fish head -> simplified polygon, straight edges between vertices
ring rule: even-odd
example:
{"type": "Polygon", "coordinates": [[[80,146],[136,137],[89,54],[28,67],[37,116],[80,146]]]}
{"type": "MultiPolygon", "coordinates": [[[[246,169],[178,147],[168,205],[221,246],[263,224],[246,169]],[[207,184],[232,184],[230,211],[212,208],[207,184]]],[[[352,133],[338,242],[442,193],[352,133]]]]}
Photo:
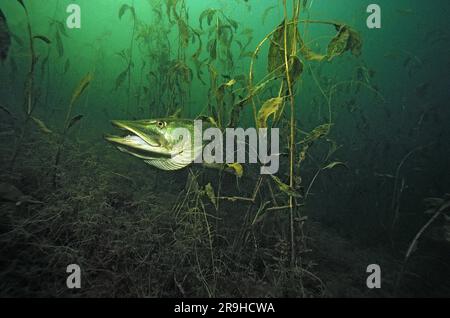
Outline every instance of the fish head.
{"type": "Polygon", "coordinates": [[[120,120],[113,120],[112,125],[125,132],[124,136],[106,135],[105,139],[114,145],[121,151],[127,153],[144,160],[150,164],[164,170],[175,170],[183,168],[192,162],[194,158],[193,141],[194,124],[193,120],[168,118],[163,118],[159,119],[139,120],[134,121],[120,120]]]}

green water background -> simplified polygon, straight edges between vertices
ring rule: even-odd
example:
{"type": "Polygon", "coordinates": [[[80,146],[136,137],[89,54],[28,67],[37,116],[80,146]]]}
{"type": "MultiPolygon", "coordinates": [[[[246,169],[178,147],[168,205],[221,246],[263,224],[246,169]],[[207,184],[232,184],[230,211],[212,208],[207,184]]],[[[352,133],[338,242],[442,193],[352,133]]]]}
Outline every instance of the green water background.
{"type": "MultiPolygon", "coordinates": [[[[337,172],[319,180],[313,196],[318,199],[312,214],[349,233],[357,232],[371,241],[379,241],[380,215],[388,209],[392,192],[391,181],[380,178],[376,174],[393,174],[406,153],[419,146],[428,146],[404,166],[404,174],[409,186],[402,199],[405,213],[404,226],[414,228],[423,221],[420,217],[413,222],[407,221],[411,214],[420,215],[423,197],[439,196],[449,191],[450,178],[448,141],[450,136],[448,103],[449,97],[449,6],[447,1],[385,0],[376,1],[382,7],[382,29],[370,31],[366,26],[366,8],[372,1],[345,0],[337,1],[314,0],[308,14],[314,19],[336,20],[345,22],[361,32],[364,43],[362,57],[356,58],[348,54],[320,66],[322,75],[337,83],[351,79],[358,65],[363,65],[375,73],[371,81],[383,97],[363,89],[358,95],[337,93],[332,102],[333,137],[342,148],[336,153],[336,158],[347,163],[349,171],[337,172]],[[405,65],[408,57],[419,63],[412,76],[405,65]],[[425,96],[417,96],[417,86],[429,82],[429,88],[425,96]],[[357,107],[351,111],[343,106],[352,98],[357,107]]],[[[66,30],[68,37],[63,36],[64,56],[59,58],[52,41],[48,76],[42,78],[38,64],[35,83],[44,91],[48,87],[48,95],[39,97],[34,115],[44,121],[51,130],[60,130],[73,91],[83,76],[89,72],[93,73],[93,81],[74,109],[74,114],[83,114],[84,118],[70,134],[71,139],[97,144],[101,151],[114,151],[101,139],[104,133],[111,131],[110,119],[146,118],[161,114],[167,105],[143,99],[138,106],[133,98],[128,102],[126,84],[115,92],[114,87],[117,75],[126,67],[116,52],[129,48],[133,26],[128,13],[119,20],[118,11],[122,4],[134,5],[138,19],[150,25],[155,18],[149,1],[70,0],[24,1],[30,14],[34,34],[47,35],[53,42],[55,29],[49,26],[49,17],[64,22],[67,16],[65,9],[71,2],[81,6],[81,29],[66,30]],[[63,75],[66,60],[70,59],[70,69],[63,75]]],[[[253,50],[261,39],[283,21],[282,1],[257,0],[199,1],[190,0],[185,3],[189,11],[189,24],[197,29],[199,13],[208,8],[219,8],[239,23],[238,33],[245,28],[253,28],[253,39],[248,50],[253,50]],[[263,23],[261,18],[266,8],[276,5],[263,23]]],[[[23,48],[14,40],[8,60],[0,67],[0,94],[2,104],[8,106],[17,117],[21,117],[24,98],[23,88],[29,61],[26,38],[25,16],[18,1],[1,1],[0,7],[7,18],[11,31],[25,42],[23,48]],[[13,58],[16,68],[10,64],[13,58]]],[[[297,88],[296,108],[299,128],[308,131],[329,120],[326,102],[310,73],[305,71],[297,88]]],[[[189,96],[183,107],[183,116],[193,118],[206,108],[209,85],[202,85],[195,77],[189,88],[189,96]]],[[[135,43],[133,59],[135,66],[132,72],[132,93],[139,88],[142,74],[158,66],[157,62],[141,55],[135,43]],[[146,69],[140,68],[143,58],[146,62],[146,69]]],[[[310,26],[307,40],[323,37],[318,46],[323,53],[327,43],[334,33],[328,26],[310,26]]],[[[220,71],[226,75],[248,74],[250,58],[236,59],[234,69],[220,71]]],[[[255,79],[261,78],[267,71],[267,45],[262,50],[255,64],[255,79]]],[[[171,50],[160,52],[169,59],[176,58],[178,29],[166,23],[170,30],[171,50]]],[[[251,125],[251,108],[247,107],[242,125],[251,125]]],[[[46,53],[49,46],[40,42],[35,45],[40,56],[46,53]]],[[[192,45],[187,52],[188,62],[196,47],[192,45]]],[[[149,84],[149,97],[155,88],[149,84]]],[[[317,71],[317,64],[310,64],[317,71]]],[[[237,55],[236,46],[232,51],[237,55]]]]}

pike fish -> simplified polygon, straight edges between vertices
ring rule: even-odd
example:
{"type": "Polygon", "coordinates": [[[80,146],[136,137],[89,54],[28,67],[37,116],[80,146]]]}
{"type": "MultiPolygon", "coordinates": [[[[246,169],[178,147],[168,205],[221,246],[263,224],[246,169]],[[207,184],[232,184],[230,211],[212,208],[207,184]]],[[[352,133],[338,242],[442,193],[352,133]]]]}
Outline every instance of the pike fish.
{"type": "Polygon", "coordinates": [[[173,118],[163,118],[159,119],[128,121],[116,120],[112,121],[113,126],[125,132],[124,136],[118,136],[108,135],[104,138],[123,152],[144,160],[148,164],[162,170],[179,170],[191,164],[197,156],[201,154],[202,149],[202,145],[196,145],[194,141],[194,120],[173,118]],[[187,136],[186,132],[190,133],[187,136]]]}

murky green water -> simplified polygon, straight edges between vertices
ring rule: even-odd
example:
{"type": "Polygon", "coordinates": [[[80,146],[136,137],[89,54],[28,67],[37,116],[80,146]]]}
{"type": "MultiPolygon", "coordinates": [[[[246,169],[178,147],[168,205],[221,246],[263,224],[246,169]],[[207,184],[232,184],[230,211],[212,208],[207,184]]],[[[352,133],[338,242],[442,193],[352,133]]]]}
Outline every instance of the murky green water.
{"type": "MultiPolygon", "coordinates": [[[[243,297],[326,297],[450,296],[449,153],[449,7],[446,1],[379,0],[381,28],[370,29],[367,24],[369,1],[341,0],[278,1],[274,0],[178,0],[1,1],[0,40],[0,146],[1,154],[0,205],[0,296],[62,296],[243,297]],[[228,128],[276,127],[280,129],[279,169],[275,175],[260,175],[260,164],[245,163],[208,167],[196,163],[175,171],[165,171],[119,151],[104,139],[105,134],[117,133],[110,120],[148,120],[163,131],[177,118],[200,119],[224,131],[228,128]],[[79,264],[83,274],[83,288],[71,290],[66,287],[66,265],[79,264]],[[365,287],[367,265],[380,264],[384,281],[382,289],[365,287]]],[[[132,141],[174,149],[162,135],[147,139],[129,129],[132,141]]],[[[131,151],[148,159],[149,149],[131,151]]]]}

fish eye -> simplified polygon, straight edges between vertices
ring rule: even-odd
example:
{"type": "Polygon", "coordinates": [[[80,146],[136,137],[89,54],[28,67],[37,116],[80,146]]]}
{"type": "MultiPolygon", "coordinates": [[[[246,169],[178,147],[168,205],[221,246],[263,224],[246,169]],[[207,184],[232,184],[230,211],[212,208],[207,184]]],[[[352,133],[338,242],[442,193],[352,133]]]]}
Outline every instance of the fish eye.
{"type": "Polygon", "coordinates": [[[159,121],[158,120],[157,125],[159,128],[164,128],[166,125],[167,124],[163,121],[159,121]]]}

